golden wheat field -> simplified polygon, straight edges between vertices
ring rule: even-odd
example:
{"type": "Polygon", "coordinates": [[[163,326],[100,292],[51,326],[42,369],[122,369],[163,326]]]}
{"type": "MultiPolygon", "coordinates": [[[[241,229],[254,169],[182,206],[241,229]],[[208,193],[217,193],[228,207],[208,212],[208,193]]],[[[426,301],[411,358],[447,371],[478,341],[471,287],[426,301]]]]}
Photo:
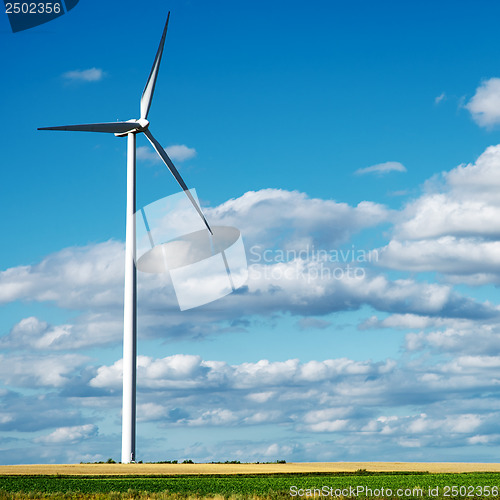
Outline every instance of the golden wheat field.
{"type": "Polygon", "coordinates": [[[71,464],[49,465],[8,465],[0,466],[0,475],[140,475],[233,474],[260,474],[291,473],[306,473],[353,472],[360,469],[377,472],[392,471],[419,471],[435,473],[490,472],[500,472],[500,463],[460,463],[448,462],[444,463],[430,462],[316,462],[309,463],[261,464],[117,464],[71,464]]]}

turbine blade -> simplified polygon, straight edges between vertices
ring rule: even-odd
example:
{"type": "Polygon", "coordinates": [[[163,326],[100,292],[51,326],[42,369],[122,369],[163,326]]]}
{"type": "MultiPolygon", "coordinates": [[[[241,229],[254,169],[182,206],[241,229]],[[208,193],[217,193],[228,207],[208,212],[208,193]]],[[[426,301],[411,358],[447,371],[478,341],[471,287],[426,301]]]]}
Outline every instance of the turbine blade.
{"type": "Polygon", "coordinates": [[[111,122],[107,123],[101,123],[87,124],[73,125],[50,127],[38,128],[38,130],[51,130],[74,131],[100,132],[109,133],[125,133],[133,130],[139,128],[138,124],[134,122],[111,122]]]}
{"type": "Polygon", "coordinates": [[[170,13],[169,10],[166,22],[163,32],[153,65],[141,98],[140,105],[140,114],[142,119],[147,119],[152,100],[162,55],[166,36],[170,13]]]}
{"type": "Polygon", "coordinates": [[[213,233],[201,209],[196,201],[190,192],[189,189],[182,178],[166,152],[158,142],[152,135],[150,131],[147,128],[144,133],[155,149],[162,159],[177,181],[188,197],[205,224],[210,233],[213,235],[213,233]]]}

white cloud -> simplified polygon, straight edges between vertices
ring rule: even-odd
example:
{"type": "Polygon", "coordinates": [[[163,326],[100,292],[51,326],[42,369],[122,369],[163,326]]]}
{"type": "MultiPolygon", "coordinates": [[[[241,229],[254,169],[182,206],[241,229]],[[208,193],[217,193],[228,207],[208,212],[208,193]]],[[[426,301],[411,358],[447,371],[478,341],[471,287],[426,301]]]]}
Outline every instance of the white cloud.
{"type": "Polygon", "coordinates": [[[123,243],[110,241],[83,247],[70,247],[50,255],[34,266],[21,266],[9,269],[0,273],[0,304],[25,299],[40,301],[55,301],[61,307],[78,309],[92,307],[107,308],[122,301],[124,249],[123,243]]]}
{"type": "Polygon", "coordinates": [[[70,427],[62,427],[57,429],[48,435],[33,439],[35,442],[47,444],[74,444],[86,439],[97,436],[98,432],[98,427],[91,424],[86,424],[86,425],[70,427]]]}
{"type": "Polygon", "coordinates": [[[394,235],[392,241],[379,250],[379,264],[389,268],[417,272],[435,271],[446,275],[450,283],[467,283],[473,285],[500,282],[499,238],[500,232],[497,223],[500,217],[500,200],[497,193],[500,188],[500,145],[488,147],[479,157],[475,163],[459,166],[427,183],[425,192],[418,198],[407,205],[399,215],[393,231],[394,235]]]}
{"type": "Polygon", "coordinates": [[[412,239],[427,239],[446,235],[463,236],[494,236],[500,232],[492,223],[500,214],[500,207],[488,203],[486,199],[473,199],[460,200],[452,193],[436,193],[423,196],[408,206],[404,214],[408,218],[396,226],[396,235],[401,238],[412,239]]]}
{"type": "MultiPolygon", "coordinates": [[[[395,416],[390,416],[380,417],[369,422],[364,429],[367,432],[379,432],[387,436],[392,435],[394,440],[400,444],[411,447],[418,443],[418,447],[429,443],[434,435],[437,441],[442,435],[467,434],[473,434],[483,424],[483,419],[480,415],[474,414],[470,414],[452,415],[443,417],[438,415],[428,415],[424,413],[419,415],[395,416]],[[415,435],[420,436],[415,439],[415,435]],[[404,428],[406,432],[402,432],[404,428]],[[404,442],[408,444],[401,444],[404,442]]],[[[459,440],[464,439],[457,436],[459,440]]]]}
{"type": "Polygon", "coordinates": [[[208,220],[237,227],[241,230],[246,243],[250,249],[254,244],[260,246],[262,250],[280,245],[284,250],[291,249],[304,250],[308,244],[320,248],[331,248],[365,228],[376,226],[390,219],[391,211],[381,204],[364,201],[355,206],[328,200],[308,197],[305,193],[275,189],[266,189],[258,191],[250,191],[238,198],[230,200],[214,208],[206,209],[208,220]]]}
{"type": "Polygon", "coordinates": [[[149,146],[139,146],[136,150],[136,156],[137,160],[151,161],[152,162],[158,163],[162,162],[162,160],[155,150],[149,146]]]}
{"type": "Polygon", "coordinates": [[[444,100],[446,99],[446,95],[444,92],[437,96],[434,101],[436,105],[440,103],[444,100]]]}
{"type": "MultiPolygon", "coordinates": [[[[172,145],[165,148],[165,150],[172,161],[181,163],[182,162],[195,157],[196,155],[196,151],[194,148],[190,148],[185,145],[172,145]]],[[[137,159],[157,163],[161,163],[162,161],[161,157],[151,147],[147,146],[139,146],[136,151],[137,159]]]]}
{"type": "MultiPolygon", "coordinates": [[[[394,367],[393,362],[377,363],[354,361],[344,358],[302,363],[297,359],[271,362],[264,359],[254,363],[244,363],[232,366],[218,361],[205,361],[199,356],[177,354],[159,359],[138,355],[138,384],[144,388],[161,390],[183,388],[187,390],[226,388],[248,391],[246,398],[257,403],[263,403],[271,399],[274,394],[274,390],[262,391],[261,388],[279,386],[285,382],[293,382],[298,384],[320,382],[345,376],[368,376],[390,372],[394,367]]],[[[97,375],[89,382],[89,386],[115,390],[121,388],[122,374],[122,359],[109,366],[102,366],[97,369],[97,375]]]]}
{"type": "Polygon", "coordinates": [[[170,158],[174,161],[181,162],[192,158],[196,156],[196,151],[194,148],[190,148],[185,145],[172,145],[165,148],[165,149],[170,158]]]}
{"type": "Polygon", "coordinates": [[[83,70],[75,70],[66,72],[62,75],[65,80],[75,82],[89,82],[100,81],[105,75],[102,69],[99,69],[94,67],[89,69],[83,70]]]}
{"type": "Polygon", "coordinates": [[[5,386],[22,387],[63,387],[69,383],[73,374],[77,373],[80,368],[90,360],[87,357],[74,354],[66,354],[57,356],[47,356],[41,357],[24,355],[22,356],[8,356],[0,355],[0,380],[5,386]]]}
{"type": "Polygon", "coordinates": [[[32,350],[50,350],[54,351],[71,350],[92,346],[108,345],[120,341],[123,331],[122,319],[113,314],[107,313],[94,313],[92,314],[84,314],[74,319],[72,323],[57,325],[52,325],[35,317],[30,317],[23,319],[13,327],[8,334],[0,337],[0,348],[11,350],[21,350],[25,351],[32,350]]]}
{"type": "Polygon", "coordinates": [[[452,194],[461,200],[472,200],[479,196],[484,197],[488,204],[496,206],[500,205],[500,202],[497,195],[497,191],[500,186],[500,145],[494,145],[488,147],[477,159],[474,164],[460,165],[443,176],[452,194]]]}
{"type": "Polygon", "coordinates": [[[274,396],[275,396],[275,392],[271,391],[266,391],[264,392],[260,392],[252,393],[247,395],[246,398],[252,401],[260,403],[264,403],[266,402],[274,396]]]}
{"type": "Polygon", "coordinates": [[[475,94],[465,106],[470,112],[475,122],[479,125],[485,127],[490,127],[496,124],[500,123],[500,78],[492,78],[483,82],[476,90],[475,94]]]}
{"type": "Polygon", "coordinates": [[[469,438],[468,441],[471,445],[480,444],[487,444],[490,442],[491,438],[490,436],[484,435],[476,435],[469,438]]]}
{"type": "Polygon", "coordinates": [[[233,424],[237,421],[237,416],[231,411],[227,409],[221,408],[216,409],[207,411],[203,413],[199,417],[194,419],[187,422],[189,426],[225,426],[233,424]]]}
{"type": "Polygon", "coordinates": [[[383,175],[394,171],[401,172],[405,172],[407,171],[405,166],[399,162],[390,161],[355,170],[355,175],[363,175],[373,173],[380,175],[383,175]]]}
{"type": "Polygon", "coordinates": [[[472,238],[459,238],[452,236],[446,236],[433,240],[405,241],[392,240],[385,248],[381,250],[379,262],[384,266],[396,269],[421,272],[432,271],[437,271],[448,274],[475,274],[488,273],[500,275],[500,241],[483,241],[472,238]]]}
{"type": "Polygon", "coordinates": [[[319,422],[308,426],[308,429],[314,432],[339,432],[345,430],[349,423],[348,420],[337,419],[339,420],[327,421],[319,422]]]}
{"type": "Polygon", "coordinates": [[[319,410],[313,410],[306,413],[303,418],[304,423],[312,425],[313,424],[328,422],[346,422],[345,417],[353,413],[352,408],[348,407],[343,407],[341,408],[327,408],[319,410]]]}
{"type": "Polygon", "coordinates": [[[407,205],[401,214],[400,218],[395,227],[396,236],[400,238],[413,239],[424,239],[433,238],[445,235],[466,236],[490,236],[499,235],[500,231],[494,225],[500,214],[500,200],[497,195],[500,185],[500,145],[488,147],[473,164],[460,165],[448,172],[443,173],[441,177],[442,182],[431,182],[427,184],[428,189],[422,196],[407,205]]]}
{"type": "Polygon", "coordinates": [[[413,332],[406,335],[406,350],[415,352],[430,349],[446,353],[464,353],[485,355],[493,352],[497,352],[500,348],[500,327],[495,323],[489,323],[483,322],[479,325],[477,321],[469,320],[445,320],[439,319],[433,326],[431,322],[426,326],[432,328],[426,332],[423,328],[420,332],[413,332]],[[440,327],[440,329],[433,329],[432,326],[440,327]]]}
{"type": "Polygon", "coordinates": [[[139,422],[144,421],[152,421],[166,419],[168,412],[165,407],[154,402],[148,402],[150,403],[139,404],[137,407],[137,419],[139,422]]]}
{"type": "Polygon", "coordinates": [[[283,416],[281,411],[258,411],[246,417],[242,420],[244,424],[256,425],[267,424],[275,422],[282,422],[283,416]]]}
{"type": "MultiPolygon", "coordinates": [[[[156,360],[146,356],[138,356],[137,365],[138,377],[140,384],[150,388],[161,388],[176,387],[180,384],[189,387],[196,387],[205,379],[205,376],[211,369],[202,363],[202,359],[198,356],[179,354],[156,360]]],[[[103,366],[98,368],[97,374],[90,382],[90,386],[103,388],[105,387],[117,389],[121,386],[122,380],[123,361],[119,360],[110,366],[103,366]]]]}
{"type": "Polygon", "coordinates": [[[372,316],[363,322],[360,326],[361,329],[376,328],[417,329],[421,329],[439,324],[445,321],[440,318],[426,316],[406,313],[407,314],[393,314],[382,320],[379,320],[377,316],[372,316]]]}
{"type": "Polygon", "coordinates": [[[69,335],[72,327],[71,325],[63,325],[55,328],[51,327],[45,322],[41,321],[35,317],[30,317],[22,320],[13,327],[9,335],[0,338],[0,344],[6,347],[13,346],[31,345],[35,349],[41,349],[48,348],[69,335]]]}

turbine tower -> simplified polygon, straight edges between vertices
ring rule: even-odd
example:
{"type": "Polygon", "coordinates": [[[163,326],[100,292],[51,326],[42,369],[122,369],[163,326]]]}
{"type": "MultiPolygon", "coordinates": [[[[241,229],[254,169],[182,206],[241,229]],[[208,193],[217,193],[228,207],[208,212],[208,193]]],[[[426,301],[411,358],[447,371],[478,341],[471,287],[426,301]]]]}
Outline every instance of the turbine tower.
{"type": "Polygon", "coordinates": [[[203,221],[211,236],[213,233],[201,209],[166,152],[150,132],[147,118],[151,105],[163,51],[170,14],[169,12],[153,65],[140,100],[140,118],[121,122],[116,122],[85,124],[37,128],[41,130],[79,131],[113,133],[118,137],[127,137],[127,195],[126,218],[125,273],[124,300],[123,374],[122,448],[121,463],[135,462],[136,396],[136,346],[137,342],[136,329],[136,268],[135,261],[136,231],[135,222],[136,200],[136,134],[141,133],[145,135],[186,194],[203,221]]]}

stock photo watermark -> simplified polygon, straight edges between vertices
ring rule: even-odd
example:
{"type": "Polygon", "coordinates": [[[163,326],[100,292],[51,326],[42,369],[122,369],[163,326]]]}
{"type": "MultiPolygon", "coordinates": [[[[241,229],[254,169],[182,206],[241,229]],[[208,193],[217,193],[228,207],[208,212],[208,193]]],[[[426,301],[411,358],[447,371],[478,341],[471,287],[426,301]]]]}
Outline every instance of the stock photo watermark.
{"type": "Polygon", "coordinates": [[[35,2],[23,1],[21,2],[4,0],[5,9],[5,13],[8,17],[11,28],[13,33],[30,29],[53,20],[65,14],[75,7],[79,2],[79,0],[39,0],[35,2]]]}
{"type": "Polygon", "coordinates": [[[321,280],[332,281],[330,280],[363,279],[366,275],[365,265],[378,262],[379,255],[377,250],[367,250],[358,248],[353,245],[344,249],[319,249],[312,245],[308,245],[300,249],[276,249],[264,248],[258,245],[254,245],[249,250],[248,267],[249,277],[254,279],[281,280],[301,280],[309,282],[321,280]]]}
{"type": "Polygon", "coordinates": [[[469,497],[480,498],[497,497],[499,493],[499,487],[495,485],[445,485],[421,487],[394,487],[392,488],[383,486],[372,488],[366,485],[349,486],[338,488],[324,485],[320,487],[316,487],[302,488],[293,484],[289,489],[289,497],[308,498],[322,497],[339,498],[384,498],[388,499],[395,498],[428,498],[437,497],[446,498],[469,497]]]}

